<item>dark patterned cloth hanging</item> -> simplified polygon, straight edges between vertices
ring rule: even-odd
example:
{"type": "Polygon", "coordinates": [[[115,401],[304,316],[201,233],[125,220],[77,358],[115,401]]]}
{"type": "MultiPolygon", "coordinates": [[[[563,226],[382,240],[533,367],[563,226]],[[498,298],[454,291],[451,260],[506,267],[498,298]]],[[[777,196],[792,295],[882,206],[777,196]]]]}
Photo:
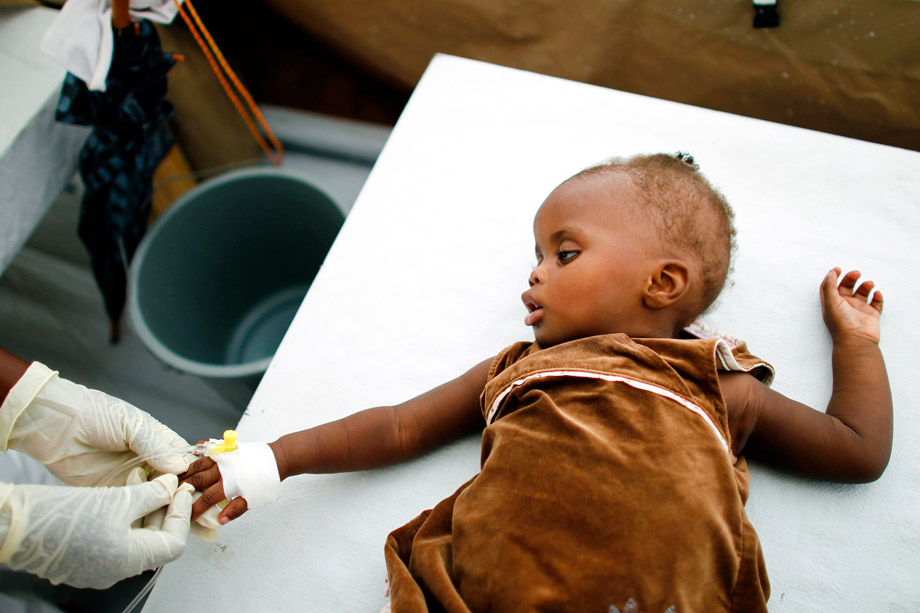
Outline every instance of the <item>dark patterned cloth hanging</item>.
{"type": "Polygon", "coordinates": [[[172,138],[164,121],[173,114],[173,105],[164,99],[167,87],[166,74],[176,62],[171,55],[162,51],[155,28],[149,21],[141,21],[121,30],[115,29],[114,53],[104,92],[89,90],[84,82],[70,73],[66,76],[56,115],[58,120],[66,123],[95,126],[80,153],[80,173],[86,188],[81,209],[78,232],[90,255],[93,272],[102,293],[107,313],[111,322],[111,341],[118,341],[120,319],[125,307],[128,265],[146,229],[150,212],[153,173],[172,145],[172,138]]]}

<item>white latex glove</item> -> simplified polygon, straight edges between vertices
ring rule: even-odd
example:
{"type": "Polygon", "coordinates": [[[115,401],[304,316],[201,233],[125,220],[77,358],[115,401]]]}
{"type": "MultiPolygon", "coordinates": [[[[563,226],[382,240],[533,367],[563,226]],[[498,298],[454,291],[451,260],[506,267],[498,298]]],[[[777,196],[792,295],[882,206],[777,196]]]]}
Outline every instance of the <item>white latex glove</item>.
{"type": "Polygon", "coordinates": [[[5,452],[9,448],[24,452],[42,463],[64,484],[78,486],[125,485],[132,470],[141,465],[149,475],[152,471],[180,473],[188,469],[188,443],[177,434],[145,412],[122,400],[60,378],[44,365],[35,361],[10,391],[0,408],[0,449],[5,452]]]}
{"type": "MultiPolygon", "coordinates": [[[[217,535],[217,531],[220,527],[219,516],[223,506],[219,505],[213,505],[193,522],[190,528],[190,534],[202,540],[210,542],[216,540],[217,535]]],[[[196,490],[193,494],[193,503],[204,494],[196,490]]]]}
{"type": "MultiPolygon", "coordinates": [[[[198,517],[190,526],[189,535],[211,543],[217,539],[217,530],[220,526],[218,516],[221,508],[216,505],[198,517]]],[[[135,521],[135,527],[152,527],[158,529],[162,526],[167,509],[164,506],[143,518],[143,522],[135,521]]],[[[143,469],[137,468],[127,477],[127,486],[147,482],[148,476],[143,469]]],[[[203,494],[198,491],[192,491],[192,505],[203,494]]],[[[195,489],[190,485],[186,486],[191,490],[195,489]]]]}
{"type": "Polygon", "coordinates": [[[102,488],[0,484],[0,535],[6,533],[0,553],[0,561],[15,570],[24,570],[57,583],[66,583],[75,587],[106,588],[120,580],[160,566],[177,558],[184,552],[188,535],[191,510],[191,485],[179,487],[176,475],[167,474],[149,482],[131,486],[102,488]],[[161,525],[132,529],[132,523],[169,503],[161,525]]]}

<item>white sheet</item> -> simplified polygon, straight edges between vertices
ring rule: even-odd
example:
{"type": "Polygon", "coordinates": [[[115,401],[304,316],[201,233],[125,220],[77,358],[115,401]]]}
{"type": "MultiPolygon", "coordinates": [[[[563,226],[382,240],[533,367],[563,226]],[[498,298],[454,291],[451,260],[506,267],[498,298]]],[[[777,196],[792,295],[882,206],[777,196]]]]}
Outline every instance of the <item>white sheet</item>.
{"type": "MultiPolygon", "coordinates": [[[[920,253],[920,154],[445,56],[437,56],[420,82],[242,421],[240,440],[268,440],[372,406],[399,402],[455,376],[513,341],[531,338],[519,298],[533,262],[532,216],[544,197],[559,182],[585,166],[622,153],[690,151],[735,207],[739,239],[733,284],[707,322],[740,337],[777,368],[776,390],[823,408],[830,390],[830,343],[819,313],[818,284],[830,266],[859,267],[875,280],[886,296],[882,348],[888,363],[896,410],[894,452],[883,479],[871,485],[845,486],[801,480],[754,465],[749,513],[762,539],[773,588],[770,611],[912,611],[920,602],[920,462],[914,449],[920,430],[916,405],[920,387],[911,367],[920,339],[915,317],[920,299],[920,285],[905,276],[920,253]]],[[[192,542],[185,556],[165,569],[145,611],[201,610],[378,611],[383,604],[385,535],[452,492],[478,470],[479,442],[471,438],[408,464],[374,472],[289,478],[277,505],[253,511],[223,529],[215,543],[192,542]]]]}

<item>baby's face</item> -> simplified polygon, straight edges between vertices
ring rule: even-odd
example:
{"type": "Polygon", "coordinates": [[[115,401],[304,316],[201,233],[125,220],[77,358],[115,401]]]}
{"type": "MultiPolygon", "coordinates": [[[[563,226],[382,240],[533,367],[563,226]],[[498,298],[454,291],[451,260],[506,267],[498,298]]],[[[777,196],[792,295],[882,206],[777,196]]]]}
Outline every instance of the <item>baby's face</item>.
{"type": "Polygon", "coordinates": [[[599,334],[622,333],[637,337],[642,336],[648,312],[643,303],[643,295],[659,244],[650,223],[642,223],[636,211],[637,191],[627,175],[608,175],[604,176],[584,176],[568,181],[554,190],[539,209],[534,222],[537,265],[530,277],[530,288],[521,297],[529,312],[524,322],[533,328],[537,342],[544,347],[599,334]]]}

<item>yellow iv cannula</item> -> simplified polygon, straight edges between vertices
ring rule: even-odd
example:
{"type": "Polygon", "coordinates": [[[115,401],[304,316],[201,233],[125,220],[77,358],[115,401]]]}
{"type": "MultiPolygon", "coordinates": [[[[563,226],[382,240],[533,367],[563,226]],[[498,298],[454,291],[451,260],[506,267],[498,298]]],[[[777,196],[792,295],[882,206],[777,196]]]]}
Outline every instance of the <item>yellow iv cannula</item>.
{"type": "Polygon", "coordinates": [[[222,453],[237,450],[237,432],[234,430],[226,430],[223,434],[223,439],[211,439],[194,445],[192,453],[202,457],[206,457],[212,454],[222,453]]]}

